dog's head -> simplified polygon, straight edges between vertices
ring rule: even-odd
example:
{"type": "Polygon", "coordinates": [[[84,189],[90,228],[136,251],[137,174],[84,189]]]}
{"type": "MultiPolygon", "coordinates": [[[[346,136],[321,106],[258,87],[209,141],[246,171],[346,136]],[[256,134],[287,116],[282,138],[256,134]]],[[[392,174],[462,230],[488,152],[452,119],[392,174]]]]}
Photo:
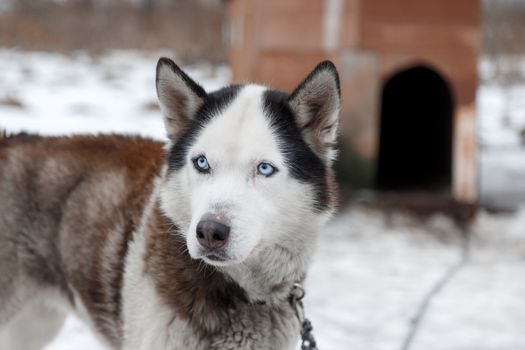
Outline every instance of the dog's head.
{"type": "Polygon", "coordinates": [[[336,141],[340,100],[338,73],[331,62],[323,62],[290,94],[256,85],[233,85],[209,94],[169,59],[163,58],[158,61],[156,83],[158,95],[167,131],[171,141],[166,179],[161,190],[161,204],[164,211],[186,238],[189,254],[196,259],[203,259],[206,263],[219,266],[241,263],[272,247],[279,247],[290,252],[301,251],[314,244],[315,234],[332,212],[335,204],[335,194],[331,164],[335,156],[334,146],[336,141]]]}

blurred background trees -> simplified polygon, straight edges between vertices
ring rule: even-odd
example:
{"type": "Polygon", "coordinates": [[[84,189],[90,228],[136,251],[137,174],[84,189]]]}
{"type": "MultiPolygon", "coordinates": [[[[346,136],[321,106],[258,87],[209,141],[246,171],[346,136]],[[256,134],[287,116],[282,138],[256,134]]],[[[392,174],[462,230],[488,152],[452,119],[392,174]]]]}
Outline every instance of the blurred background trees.
{"type": "Polygon", "coordinates": [[[179,59],[188,61],[202,59],[213,62],[224,61],[225,51],[221,27],[225,16],[225,8],[221,0],[199,0],[193,1],[171,0],[0,0],[0,46],[14,48],[36,50],[68,51],[82,49],[95,53],[112,49],[136,49],[151,50],[166,49],[177,52],[179,59]]]}

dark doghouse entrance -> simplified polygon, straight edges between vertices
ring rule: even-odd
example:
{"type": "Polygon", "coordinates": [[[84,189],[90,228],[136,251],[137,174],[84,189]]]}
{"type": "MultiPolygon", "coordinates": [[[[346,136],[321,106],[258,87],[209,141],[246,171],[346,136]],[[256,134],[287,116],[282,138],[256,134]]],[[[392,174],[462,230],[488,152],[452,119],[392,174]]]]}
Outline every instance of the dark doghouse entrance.
{"type": "Polygon", "coordinates": [[[453,116],[453,101],[448,84],[440,75],[433,70],[425,67],[415,67],[397,73],[386,82],[383,89],[380,125],[380,139],[377,178],[377,186],[379,190],[392,191],[442,191],[449,190],[451,185],[453,116]]]}

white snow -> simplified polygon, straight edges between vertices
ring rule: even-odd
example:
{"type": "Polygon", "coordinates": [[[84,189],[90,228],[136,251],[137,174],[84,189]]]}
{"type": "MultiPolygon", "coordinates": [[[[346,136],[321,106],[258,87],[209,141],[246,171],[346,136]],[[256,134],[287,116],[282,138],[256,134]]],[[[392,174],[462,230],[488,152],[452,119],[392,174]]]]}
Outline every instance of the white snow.
{"type": "MultiPolygon", "coordinates": [[[[461,257],[461,235],[449,219],[438,215],[424,220],[394,213],[388,214],[360,207],[353,207],[337,216],[321,235],[318,249],[307,283],[306,314],[312,321],[320,350],[341,349],[391,350],[400,349],[421,300],[428,291],[461,257]]],[[[0,126],[12,131],[29,131],[48,135],[55,134],[110,132],[135,133],[164,140],[164,131],[159,111],[155,107],[154,69],[159,53],[114,52],[95,59],[81,52],[67,56],[57,54],[0,50],[0,126]],[[18,100],[23,107],[9,106],[1,101],[18,100]]],[[[469,262],[433,300],[410,349],[422,350],[454,349],[499,350],[524,349],[525,300],[525,208],[513,215],[495,216],[482,212],[473,226],[469,262]]],[[[496,87],[481,86],[478,95],[481,141],[486,150],[499,150],[492,155],[486,152],[482,153],[482,162],[492,156],[488,163],[513,169],[517,183],[525,168],[517,137],[499,119],[503,94],[496,87]]],[[[100,350],[104,348],[83,323],[71,316],[58,336],[45,350],[100,350]]],[[[214,89],[226,83],[230,76],[227,68],[199,64],[187,68],[192,76],[209,89],[214,89]]],[[[519,97],[513,105],[512,125],[522,125],[525,106],[519,97]]],[[[492,181],[493,191],[503,191],[507,176],[492,181]]],[[[525,87],[516,87],[516,95],[525,94],[525,87]]],[[[494,171],[481,169],[484,175],[493,176],[494,171]]]]}
{"type": "MultiPolygon", "coordinates": [[[[525,184],[523,180],[525,176],[525,84],[516,83],[504,85],[494,82],[495,72],[494,65],[485,57],[480,62],[479,68],[481,80],[485,82],[478,88],[477,99],[478,124],[480,152],[479,157],[481,202],[492,206],[509,207],[525,202],[525,184]]],[[[503,67],[507,69],[514,67],[517,71],[513,75],[520,75],[522,80],[525,81],[525,58],[512,56],[500,58],[503,63],[503,67]]],[[[520,81],[516,77],[514,81],[520,81]]]]}
{"type": "MultiPolygon", "coordinates": [[[[461,257],[461,234],[447,218],[436,216],[423,221],[398,214],[388,215],[360,208],[353,208],[336,219],[322,235],[316,261],[310,274],[307,310],[317,328],[319,342],[323,349],[400,349],[420,302],[428,291],[461,257]]],[[[482,212],[473,227],[469,262],[433,300],[411,347],[418,350],[459,349],[524,349],[523,325],[525,321],[525,281],[522,277],[525,264],[525,209],[514,216],[504,217],[493,216],[482,212]]]]}
{"type": "MultiPolygon", "coordinates": [[[[75,133],[98,133],[102,132],[133,133],[163,139],[164,133],[162,121],[156,108],[155,75],[156,60],[164,53],[144,53],[124,51],[116,51],[101,57],[93,58],[81,52],[67,56],[51,53],[27,53],[18,51],[0,50],[0,61],[3,65],[0,77],[0,127],[8,127],[9,131],[20,131],[37,132],[47,135],[75,133]],[[2,106],[1,100],[5,98],[15,98],[23,104],[22,108],[2,106]]],[[[203,64],[193,67],[185,67],[192,77],[203,84],[209,89],[216,89],[229,79],[230,73],[226,67],[218,67],[203,64]]]]}

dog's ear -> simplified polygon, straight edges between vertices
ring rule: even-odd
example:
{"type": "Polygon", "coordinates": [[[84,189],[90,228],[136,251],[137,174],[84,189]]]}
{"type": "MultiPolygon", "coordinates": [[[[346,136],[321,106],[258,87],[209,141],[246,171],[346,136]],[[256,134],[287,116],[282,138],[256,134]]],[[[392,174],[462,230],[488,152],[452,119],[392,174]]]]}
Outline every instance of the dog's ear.
{"type": "Polygon", "coordinates": [[[322,160],[329,164],[335,159],[337,153],[335,149],[339,119],[340,103],[340,89],[338,73],[333,63],[329,61],[324,61],[319,64],[293,92],[290,96],[288,101],[290,106],[296,117],[297,122],[301,130],[305,140],[316,154],[320,156],[322,160]]]}
{"type": "Polygon", "coordinates": [[[205,90],[193,80],[184,72],[169,58],[160,58],[157,64],[156,73],[156,87],[157,93],[164,119],[165,126],[170,139],[175,140],[193,118],[198,110],[202,105],[206,96],[205,90]]]}

